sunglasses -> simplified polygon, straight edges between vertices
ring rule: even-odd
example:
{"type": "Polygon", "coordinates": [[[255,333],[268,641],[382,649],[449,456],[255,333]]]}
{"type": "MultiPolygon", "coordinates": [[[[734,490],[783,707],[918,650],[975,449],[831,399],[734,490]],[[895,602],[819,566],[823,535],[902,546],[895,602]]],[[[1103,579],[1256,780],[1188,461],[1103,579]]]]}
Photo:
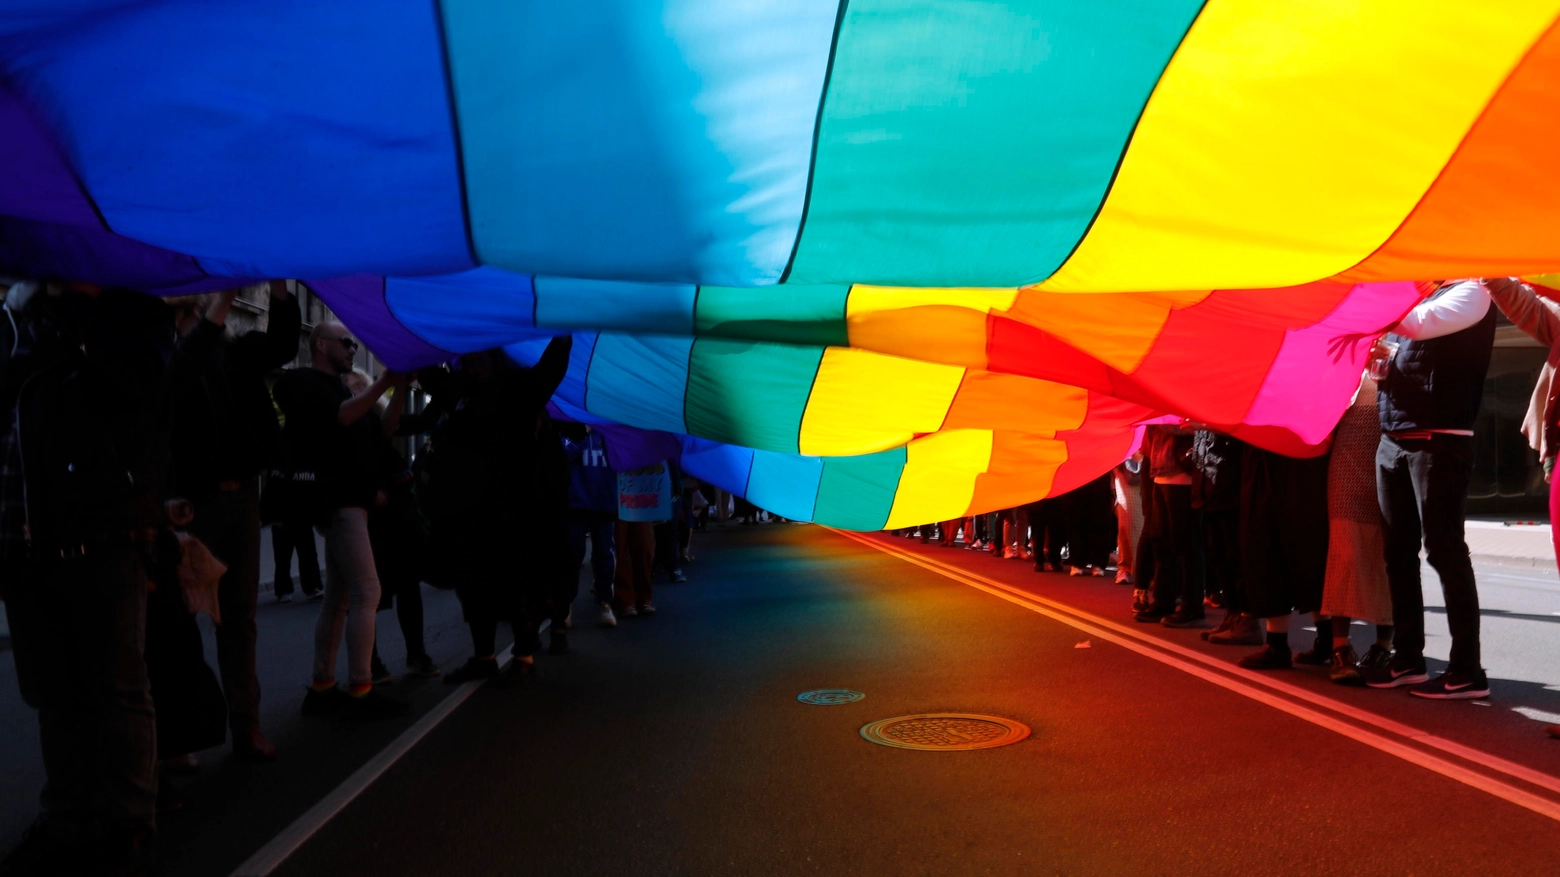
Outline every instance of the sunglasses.
{"type": "Polygon", "coordinates": [[[346,348],[350,350],[355,350],[359,349],[359,344],[355,339],[348,337],[342,337],[344,338],[333,339],[341,343],[346,348]]]}

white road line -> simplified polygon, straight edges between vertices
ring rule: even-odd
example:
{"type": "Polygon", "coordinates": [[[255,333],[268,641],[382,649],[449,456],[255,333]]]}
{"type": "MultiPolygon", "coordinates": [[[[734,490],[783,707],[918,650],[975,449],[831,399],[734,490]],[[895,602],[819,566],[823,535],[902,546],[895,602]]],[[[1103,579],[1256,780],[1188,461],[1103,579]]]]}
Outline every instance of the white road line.
{"type": "Polygon", "coordinates": [[[1172,642],[1149,637],[1123,625],[939,561],[899,551],[872,538],[846,531],[834,530],[842,536],[1053,619],[1227,689],[1560,822],[1560,803],[1395,740],[1385,734],[1444,751],[1480,766],[1560,794],[1560,778],[1420,730],[1281,681],[1233,665],[1172,642]],[[1310,707],[1327,710],[1387,733],[1362,728],[1310,707]],[[1260,685],[1312,705],[1308,706],[1263,691],[1260,685]]]}
{"type": "MultiPolygon", "coordinates": [[[[383,750],[376,755],[232,872],[231,877],[266,877],[346,807],[456,709],[482,685],[482,681],[470,681],[461,685],[404,731],[383,750]]],[[[513,647],[504,649],[498,656],[501,668],[508,662],[513,647]]]]}

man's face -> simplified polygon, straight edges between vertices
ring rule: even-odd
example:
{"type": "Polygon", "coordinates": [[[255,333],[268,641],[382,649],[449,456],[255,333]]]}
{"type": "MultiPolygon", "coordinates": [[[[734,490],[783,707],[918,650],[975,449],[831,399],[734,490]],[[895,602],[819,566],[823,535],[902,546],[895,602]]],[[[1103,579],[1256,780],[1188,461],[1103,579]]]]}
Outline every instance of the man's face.
{"type": "Polygon", "coordinates": [[[323,352],[327,361],[339,376],[352,372],[354,357],[359,345],[345,327],[338,326],[327,330],[325,336],[317,341],[323,348],[323,352]]]}

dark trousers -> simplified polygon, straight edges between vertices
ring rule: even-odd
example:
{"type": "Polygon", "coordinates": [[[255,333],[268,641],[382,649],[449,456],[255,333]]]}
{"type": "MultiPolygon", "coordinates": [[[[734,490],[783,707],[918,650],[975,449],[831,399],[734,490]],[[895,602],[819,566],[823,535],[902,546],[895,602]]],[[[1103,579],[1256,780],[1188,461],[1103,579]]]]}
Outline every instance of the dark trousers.
{"type": "Polygon", "coordinates": [[[593,579],[593,596],[597,602],[611,604],[614,597],[613,583],[616,573],[616,519],[614,513],[571,510],[569,514],[569,535],[573,563],[572,568],[576,573],[573,593],[577,595],[577,571],[585,560],[587,535],[590,542],[590,556],[593,579]]]}
{"type": "Polygon", "coordinates": [[[1241,557],[1245,610],[1259,618],[1284,617],[1295,611],[1306,613],[1319,611],[1323,593],[1329,541],[1326,488],[1328,464],[1327,456],[1305,459],[1293,458],[1254,447],[1245,448],[1241,463],[1241,557]]]}
{"type": "Polygon", "coordinates": [[[46,784],[40,797],[44,813],[68,818],[155,825],[157,780],[155,715],[144,657],[147,587],[137,550],[127,543],[95,548],[78,560],[45,563],[9,562],[5,570],[7,611],[19,685],[24,700],[37,709],[46,784]]]}
{"type": "Polygon", "coordinates": [[[1151,489],[1153,534],[1145,527],[1145,539],[1154,539],[1155,569],[1152,588],[1153,606],[1172,609],[1179,596],[1182,611],[1188,615],[1201,615],[1204,611],[1202,604],[1204,589],[1204,561],[1199,514],[1191,507],[1191,485],[1154,483],[1151,489]]]}
{"type": "Polygon", "coordinates": [[[1240,549],[1240,513],[1238,509],[1219,509],[1202,511],[1202,519],[1206,559],[1207,585],[1210,592],[1224,594],[1226,611],[1241,612],[1246,610],[1244,589],[1242,585],[1240,549]]]}
{"type": "Polygon", "coordinates": [[[316,546],[313,525],[304,521],[286,522],[278,520],[271,524],[272,530],[273,556],[275,565],[274,593],[279,597],[293,594],[294,586],[290,570],[292,555],[296,549],[300,566],[299,578],[305,594],[319,593],[323,588],[320,571],[321,567],[316,546]]]}
{"type": "Polygon", "coordinates": [[[1422,536],[1427,559],[1440,578],[1452,642],[1449,671],[1475,671],[1481,668],[1480,639],[1480,613],[1476,582],[1464,534],[1464,512],[1473,462],[1473,437],[1438,434],[1427,440],[1396,440],[1384,435],[1377,450],[1377,478],[1378,498],[1385,525],[1387,571],[1393,604],[1394,648],[1406,656],[1422,656],[1425,644],[1423,595],[1418,554],[1422,536]]]}
{"type": "Polygon", "coordinates": [[[1068,539],[1067,522],[1067,509],[1065,501],[1058,496],[1029,504],[1028,515],[1033,544],[1032,548],[1036,567],[1040,568],[1046,562],[1058,567],[1062,564],[1061,552],[1068,539]]]}
{"type": "Polygon", "coordinates": [[[229,715],[229,726],[236,742],[240,742],[252,731],[257,730],[261,692],[256,670],[256,609],[258,600],[261,528],[257,490],[252,482],[236,491],[221,491],[194,502],[195,517],[190,530],[228,567],[219,584],[218,600],[222,623],[216,627],[217,658],[229,715]]]}
{"type": "Polygon", "coordinates": [[[634,522],[618,521],[615,525],[615,536],[617,561],[614,588],[618,608],[639,607],[651,603],[652,597],[651,571],[655,548],[654,525],[648,522],[634,522]]]}
{"type": "Polygon", "coordinates": [[[1116,519],[1113,507],[1113,491],[1109,473],[1094,481],[1084,485],[1061,497],[1065,510],[1067,539],[1070,545],[1070,564],[1076,567],[1088,566],[1102,568],[1108,564],[1110,553],[1116,541],[1116,519]]]}

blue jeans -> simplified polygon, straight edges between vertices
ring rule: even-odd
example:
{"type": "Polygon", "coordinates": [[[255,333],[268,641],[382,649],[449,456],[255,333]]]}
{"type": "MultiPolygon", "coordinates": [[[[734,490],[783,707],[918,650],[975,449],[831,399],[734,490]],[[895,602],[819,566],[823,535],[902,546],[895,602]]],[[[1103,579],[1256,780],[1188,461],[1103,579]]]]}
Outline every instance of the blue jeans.
{"type": "MultiPolygon", "coordinates": [[[[612,604],[614,597],[613,583],[616,571],[615,536],[616,517],[613,513],[569,510],[569,536],[575,571],[584,562],[586,535],[590,536],[593,579],[593,594],[597,602],[612,604]]],[[[577,592],[577,584],[570,592],[570,603],[577,592]]]]}

